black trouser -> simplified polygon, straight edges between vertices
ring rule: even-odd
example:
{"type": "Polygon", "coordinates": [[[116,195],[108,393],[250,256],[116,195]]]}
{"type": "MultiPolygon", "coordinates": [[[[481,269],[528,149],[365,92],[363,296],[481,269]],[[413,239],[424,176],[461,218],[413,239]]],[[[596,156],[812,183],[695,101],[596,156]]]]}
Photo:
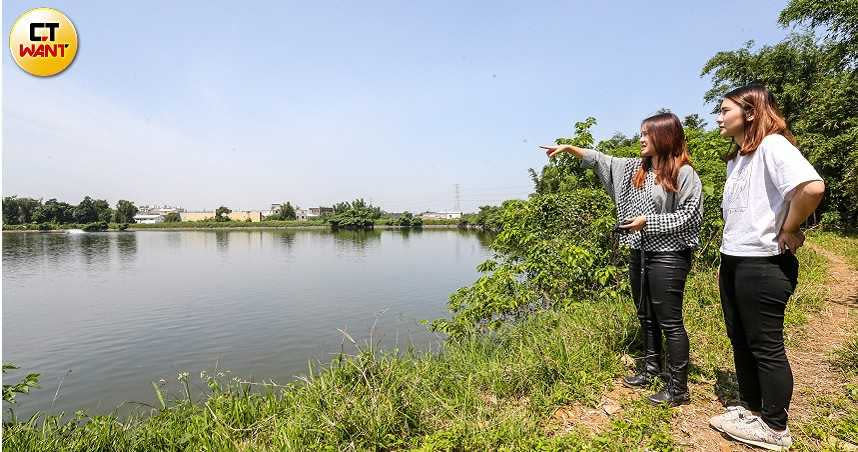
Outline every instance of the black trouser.
{"type": "Polygon", "coordinates": [[[640,251],[633,249],[630,258],[629,270],[633,295],[636,305],[646,350],[645,371],[649,373],[659,372],[662,348],[661,334],[664,333],[667,345],[668,364],[671,375],[671,381],[677,393],[687,391],[687,372],[689,356],[689,343],[683,320],[683,298],[686,279],[691,263],[691,250],[668,252],[645,252],[645,296],[641,301],[641,262],[640,251]]]}
{"type": "Polygon", "coordinates": [[[761,411],[761,418],[771,427],[777,430],[786,429],[788,410],[793,390],[793,375],[784,349],[783,326],[786,303],[797,285],[798,261],[790,252],[781,255],[766,257],[742,257],[722,255],[719,282],[722,306],[727,332],[733,347],[735,365],[741,398],[752,411],[761,411]]]}

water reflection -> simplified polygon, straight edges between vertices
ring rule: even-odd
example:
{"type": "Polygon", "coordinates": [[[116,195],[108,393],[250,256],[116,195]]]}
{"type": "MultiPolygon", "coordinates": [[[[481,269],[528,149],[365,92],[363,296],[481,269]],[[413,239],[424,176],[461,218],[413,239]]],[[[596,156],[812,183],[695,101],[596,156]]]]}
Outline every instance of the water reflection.
{"type": "MultiPolygon", "coordinates": [[[[45,248],[45,256],[49,262],[53,262],[56,263],[68,258],[72,251],[73,247],[73,243],[65,234],[46,234],[44,238],[45,248]]],[[[4,245],[5,243],[5,237],[4,238],[4,245]]]]}
{"type": "Polygon", "coordinates": [[[422,228],[415,229],[407,228],[401,228],[394,231],[398,232],[399,236],[401,236],[404,242],[408,242],[412,234],[416,236],[423,233],[422,228]]]}
{"type": "Polygon", "coordinates": [[[380,244],[381,236],[381,231],[377,230],[360,230],[354,231],[344,230],[332,231],[331,233],[334,239],[336,249],[341,252],[358,252],[359,255],[365,255],[368,248],[375,248],[380,244]]]}
{"type": "Polygon", "coordinates": [[[136,233],[132,232],[122,232],[118,234],[116,239],[120,262],[125,263],[133,262],[136,258],[137,250],[137,240],[136,233]]]}
{"type": "Polygon", "coordinates": [[[72,412],[84,408],[100,414],[129,399],[154,403],[150,382],[176,374],[176,369],[197,372],[216,363],[239,376],[256,376],[286,381],[306,371],[307,360],[327,361],[343,340],[337,329],[348,331],[360,342],[373,330],[381,348],[403,343],[425,344],[435,340],[417,320],[447,316],[446,302],[450,294],[480,276],[473,269],[488,256],[489,236],[472,231],[388,229],[332,232],[321,229],[232,231],[216,230],[114,232],[73,235],[67,234],[3,233],[3,356],[40,373],[53,388],[39,390],[20,400],[15,411],[24,417],[38,409],[72,412]],[[64,380],[60,397],[54,402],[54,391],[69,368],[75,372],[64,380]]]}
{"type": "Polygon", "coordinates": [[[290,231],[282,231],[277,234],[277,243],[278,243],[288,250],[294,246],[296,233],[294,231],[290,231]]]}
{"type": "Polygon", "coordinates": [[[166,236],[166,242],[170,248],[177,249],[181,247],[182,243],[182,238],[186,235],[179,231],[168,231],[170,232],[165,232],[166,236]]]}
{"type": "Polygon", "coordinates": [[[229,231],[215,231],[215,238],[216,244],[218,251],[222,252],[226,252],[228,250],[229,240],[229,231]]]}
{"type": "Polygon", "coordinates": [[[88,233],[79,236],[75,236],[82,257],[87,266],[97,270],[108,270],[110,265],[110,255],[111,233],[88,233]]]}
{"type": "Polygon", "coordinates": [[[496,236],[496,234],[487,232],[479,231],[475,231],[477,232],[473,232],[482,246],[488,249],[491,246],[492,242],[496,236]]]}

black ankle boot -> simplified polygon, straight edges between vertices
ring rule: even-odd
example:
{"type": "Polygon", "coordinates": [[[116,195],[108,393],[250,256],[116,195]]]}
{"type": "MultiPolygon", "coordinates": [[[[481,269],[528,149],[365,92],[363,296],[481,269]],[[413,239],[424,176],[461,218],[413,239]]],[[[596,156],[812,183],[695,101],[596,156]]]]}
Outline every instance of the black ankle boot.
{"type": "Polygon", "coordinates": [[[660,360],[658,356],[651,356],[651,354],[645,362],[644,367],[641,371],[633,375],[623,377],[622,380],[623,385],[633,388],[647,387],[659,378],[660,372],[660,360]]]}
{"type": "Polygon", "coordinates": [[[688,364],[687,361],[679,365],[671,366],[669,379],[665,388],[661,391],[648,397],[648,401],[655,405],[666,403],[672,406],[680,405],[690,401],[690,396],[687,385],[687,376],[688,364]]]}
{"type": "Polygon", "coordinates": [[[649,386],[654,380],[656,377],[645,372],[642,372],[635,375],[627,376],[623,377],[622,381],[625,386],[634,388],[645,387],[649,386]]]}
{"type": "Polygon", "coordinates": [[[690,395],[688,391],[680,392],[674,391],[670,383],[663,390],[648,397],[647,399],[651,404],[656,405],[666,403],[671,406],[677,406],[686,403],[690,401],[690,395]]]}

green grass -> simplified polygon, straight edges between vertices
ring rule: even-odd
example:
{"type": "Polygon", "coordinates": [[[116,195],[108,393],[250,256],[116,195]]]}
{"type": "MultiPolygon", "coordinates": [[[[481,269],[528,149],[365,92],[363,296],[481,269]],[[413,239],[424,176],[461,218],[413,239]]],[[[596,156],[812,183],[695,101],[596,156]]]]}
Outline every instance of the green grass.
{"type": "Polygon", "coordinates": [[[857,333],[832,353],[832,364],[841,372],[848,377],[858,377],[858,333],[857,333]]]}
{"type": "Polygon", "coordinates": [[[844,258],[851,267],[858,270],[858,233],[850,233],[844,234],[828,231],[813,231],[807,235],[809,241],[832,251],[844,258]]]}
{"type": "MultiPolygon", "coordinates": [[[[847,450],[845,443],[851,443],[852,447],[858,446],[858,332],[848,339],[830,354],[829,359],[832,365],[841,375],[846,383],[826,382],[828,384],[838,384],[838,390],[834,395],[820,396],[812,401],[814,413],[810,420],[791,426],[796,439],[795,450],[815,451],[819,450],[830,451],[847,450]]],[[[809,241],[843,257],[849,265],[858,271],[858,236],[840,234],[824,231],[814,231],[807,236],[809,241]]],[[[858,331],[858,323],[852,330],[858,331]]]]}
{"type": "Polygon", "coordinates": [[[847,442],[858,447],[858,333],[854,333],[852,337],[834,351],[831,356],[831,363],[843,376],[846,383],[839,386],[839,391],[833,396],[820,397],[814,401],[814,416],[810,421],[799,425],[797,429],[804,437],[799,445],[801,450],[846,450],[842,442],[847,442]]]}
{"type": "MultiPolygon", "coordinates": [[[[38,417],[3,427],[3,446],[11,450],[338,450],[391,449],[442,450],[671,450],[677,447],[669,435],[671,410],[634,401],[602,431],[594,433],[581,428],[556,435],[546,427],[555,408],[569,404],[596,406],[614,378],[626,372],[619,358],[626,353],[638,354],[637,322],[631,300],[626,297],[612,302],[578,302],[556,311],[543,311],[491,334],[448,343],[436,351],[399,350],[375,351],[364,348],[350,356],[342,355],[321,369],[311,369],[306,379],[282,387],[252,385],[218,377],[200,377],[210,390],[207,398],[189,403],[180,385],[164,408],[123,419],[112,416],[38,417]]],[[[713,269],[695,270],[688,282],[685,315],[691,341],[694,380],[715,380],[733,369],[729,343],[725,334],[713,269]]],[[[795,341],[808,314],[821,306],[826,267],[822,258],[806,248],[799,253],[802,266],[800,287],[790,302],[787,315],[788,338],[795,341]]]]}

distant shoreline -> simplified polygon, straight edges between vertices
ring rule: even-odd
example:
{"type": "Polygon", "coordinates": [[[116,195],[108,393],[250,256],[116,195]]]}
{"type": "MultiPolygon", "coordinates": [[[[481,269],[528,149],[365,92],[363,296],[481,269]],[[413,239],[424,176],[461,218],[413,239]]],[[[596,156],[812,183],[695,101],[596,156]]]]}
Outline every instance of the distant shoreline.
{"type": "MultiPolygon", "coordinates": [[[[159,227],[154,226],[140,227],[130,227],[123,231],[112,229],[99,232],[129,232],[152,231],[182,231],[205,230],[272,230],[295,229],[313,230],[322,229],[330,229],[329,225],[295,225],[273,226],[245,226],[234,226],[212,227],[205,226],[159,227]]],[[[472,225],[462,228],[455,224],[429,224],[418,228],[403,227],[394,225],[377,225],[372,229],[407,229],[411,230],[430,229],[479,229],[472,225]]],[[[62,234],[73,228],[68,229],[60,229],[41,231],[35,229],[21,230],[3,230],[2,233],[29,233],[62,234]]]]}

